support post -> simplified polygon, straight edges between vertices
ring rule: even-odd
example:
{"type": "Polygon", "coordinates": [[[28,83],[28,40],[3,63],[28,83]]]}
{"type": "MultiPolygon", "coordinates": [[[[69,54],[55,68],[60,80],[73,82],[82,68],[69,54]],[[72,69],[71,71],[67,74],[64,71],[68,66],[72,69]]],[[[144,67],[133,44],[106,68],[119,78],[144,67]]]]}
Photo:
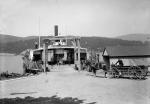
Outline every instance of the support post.
{"type": "Polygon", "coordinates": [[[74,44],[73,42],[74,48],[74,64],[76,64],[76,40],[75,39],[73,40],[74,44]]]}
{"type": "Polygon", "coordinates": [[[42,44],[44,45],[44,72],[46,72],[47,62],[47,57],[48,59],[47,52],[47,48],[48,48],[46,43],[42,44]]]}
{"type": "Polygon", "coordinates": [[[80,49],[81,49],[80,44],[80,39],[77,39],[78,52],[78,66],[79,70],[81,70],[81,66],[80,57],[80,52],[81,54],[80,49]]]}

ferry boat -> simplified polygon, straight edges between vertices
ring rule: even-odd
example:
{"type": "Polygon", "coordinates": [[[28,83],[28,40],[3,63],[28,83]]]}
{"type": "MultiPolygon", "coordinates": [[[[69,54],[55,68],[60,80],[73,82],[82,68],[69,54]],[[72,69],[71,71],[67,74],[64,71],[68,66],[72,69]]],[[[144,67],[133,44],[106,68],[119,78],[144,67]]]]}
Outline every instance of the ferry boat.
{"type": "MultiPolygon", "coordinates": [[[[42,39],[42,47],[37,44],[35,44],[35,49],[30,50],[29,55],[30,63],[33,62],[37,64],[38,65],[34,65],[34,66],[39,66],[39,63],[43,65],[45,65],[44,66],[45,71],[48,65],[53,65],[60,64],[58,65],[71,64],[75,64],[80,70],[81,65],[80,65],[82,61],[86,60],[87,58],[87,49],[80,46],[80,37],[76,36],[58,36],[58,26],[56,25],[54,29],[55,34],[54,36],[50,36],[46,38],[42,39]],[[81,54],[78,54],[79,53],[81,54]]],[[[29,70],[37,69],[41,69],[39,68],[32,68],[30,67],[29,70]]],[[[25,63],[25,64],[29,63],[24,61],[25,63]]],[[[23,65],[26,66],[30,66],[30,65],[23,65]]],[[[25,68],[26,70],[28,69],[26,68],[25,68]]],[[[31,65],[32,67],[33,65],[31,65]]]]}

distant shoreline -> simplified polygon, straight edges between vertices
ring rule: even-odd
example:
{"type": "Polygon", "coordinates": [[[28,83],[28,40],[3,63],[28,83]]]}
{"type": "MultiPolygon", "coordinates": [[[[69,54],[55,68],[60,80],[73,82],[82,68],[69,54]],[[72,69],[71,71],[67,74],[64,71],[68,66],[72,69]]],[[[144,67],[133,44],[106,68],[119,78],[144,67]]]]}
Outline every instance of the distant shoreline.
{"type": "Polygon", "coordinates": [[[5,53],[0,53],[1,56],[7,55],[8,56],[15,56],[17,54],[5,53]]]}

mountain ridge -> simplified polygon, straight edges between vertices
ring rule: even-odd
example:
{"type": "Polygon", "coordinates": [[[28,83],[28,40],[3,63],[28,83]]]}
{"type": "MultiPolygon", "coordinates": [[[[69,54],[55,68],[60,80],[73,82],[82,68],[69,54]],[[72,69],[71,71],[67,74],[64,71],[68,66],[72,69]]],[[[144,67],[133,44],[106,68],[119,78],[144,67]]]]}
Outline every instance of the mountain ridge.
{"type": "MultiPolygon", "coordinates": [[[[4,41],[2,42],[0,42],[0,53],[11,53],[18,54],[25,50],[26,49],[33,49],[34,47],[34,43],[37,42],[38,42],[38,36],[22,37],[13,36],[9,35],[6,35],[5,38],[1,39],[1,35],[0,34],[0,39],[4,41]]],[[[119,39],[115,38],[99,37],[90,37],[86,36],[88,37],[81,37],[81,46],[87,48],[91,49],[96,50],[99,48],[99,49],[103,49],[104,47],[111,46],[115,46],[119,45],[123,46],[138,45],[146,45],[140,41],[132,41],[119,39]]],[[[42,36],[41,38],[48,37],[46,36],[42,36]]]]}
{"type": "Polygon", "coordinates": [[[129,40],[134,41],[132,40],[136,41],[140,41],[145,42],[146,41],[150,41],[150,34],[143,34],[137,33],[139,34],[130,34],[114,37],[116,38],[124,40],[129,40]]]}

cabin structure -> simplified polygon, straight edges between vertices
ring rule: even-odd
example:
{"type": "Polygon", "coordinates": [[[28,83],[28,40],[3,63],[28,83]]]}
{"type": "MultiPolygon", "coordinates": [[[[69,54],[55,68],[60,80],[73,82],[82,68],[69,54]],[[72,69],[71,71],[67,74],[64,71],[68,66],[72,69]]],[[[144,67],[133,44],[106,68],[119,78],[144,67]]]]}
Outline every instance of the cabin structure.
{"type": "Polygon", "coordinates": [[[123,61],[124,66],[137,65],[139,66],[142,65],[150,67],[150,46],[119,46],[115,47],[106,47],[103,52],[103,59],[107,66],[111,66],[111,65],[116,63],[119,59],[123,61]]]}

